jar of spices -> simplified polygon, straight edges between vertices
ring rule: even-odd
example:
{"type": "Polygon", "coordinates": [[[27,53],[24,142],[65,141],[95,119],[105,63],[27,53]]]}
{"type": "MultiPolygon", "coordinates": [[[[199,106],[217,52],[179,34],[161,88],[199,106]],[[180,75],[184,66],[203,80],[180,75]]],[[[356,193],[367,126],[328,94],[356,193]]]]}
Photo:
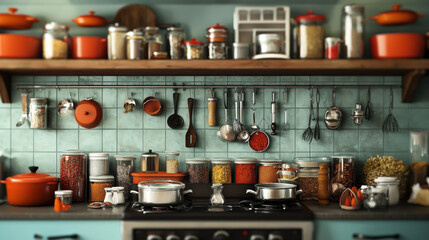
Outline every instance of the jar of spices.
{"type": "Polygon", "coordinates": [[[127,59],[132,60],[137,60],[144,59],[144,39],[143,32],[138,29],[134,29],[133,31],[130,31],[126,33],[126,53],[127,59]]]}
{"type": "Polygon", "coordinates": [[[72,202],[72,190],[57,190],[59,191],[55,191],[55,198],[60,198],[61,201],[65,204],[70,205],[72,202]]]}
{"type": "Polygon", "coordinates": [[[144,50],[145,58],[150,59],[154,58],[153,57],[153,53],[156,52],[161,52],[162,50],[162,43],[161,38],[160,31],[158,27],[154,27],[146,26],[144,30],[144,34],[145,46],[144,50]]]}
{"type": "Polygon", "coordinates": [[[226,44],[227,38],[227,28],[223,26],[219,25],[219,23],[218,23],[214,26],[210,26],[207,30],[208,33],[206,37],[207,37],[208,43],[208,58],[211,59],[226,59],[227,57],[227,48],[226,44]]]}
{"type": "Polygon", "coordinates": [[[180,153],[177,151],[167,151],[165,152],[166,160],[166,173],[178,173],[179,171],[179,157],[180,153]]]}
{"type": "Polygon", "coordinates": [[[166,40],[167,46],[167,50],[171,59],[183,59],[183,43],[185,38],[185,34],[182,28],[174,27],[170,27],[166,29],[168,33],[167,36],[167,42],[166,40]]]}
{"type": "Polygon", "coordinates": [[[117,155],[115,156],[116,162],[116,178],[117,186],[125,187],[124,188],[124,195],[125,199],[128,199],[131,188],[133,183],[131,173],[133,172],[133,168],[135,157],[127,155],[117,155]]]}
{"type": "Polygon", "coordinates": [[[259,175],[258,182],[261,183],[277,183],[278,181],[278,177],[279,177],[277,173],[282,162],[282,160],[276,159],[262,159],[258,161],[259,166],[258,171],[258,177],[259,175]]]}
{"type": "Polygon", "coordinates": [[[360,5],[354,4],[348,4],[343,7],[342,12],[342,38],[344,42],[343,48],[344,48],[343,54],[345,58],[363,58],[364,54],[364,26],[365,22],[364,11],[364,7],[360,5]]]}
{"type": "Polygon", "coordinates": [[[151,172],[155,173],[159,171],[159,154],[156,153],[151,150],[148,151],[150,152],[147,152],[141,155],[141,163],[142,171],[145,172],[151,172]]]}
{"type": "Polygon", "coordinates": [[[306,158],[304,157],[294,158],[294,162],[299,165],[299,170],[297,182],[300,187],[302,191],[300,198],[302,200],[318,200],[318,185],[319,165],[322,163],[326,163],[328,174],[328,178],[329,180],[331,175],[330,172],[330,159],[326,157],[314,157],[306,158]]]}
{"type": "Polygon", "coordinates": [[[256,172],[256,165],[257,159],[255,158],[238,158],[234,160],[235,166],[235,183],[248,184],[253,184],[257,183],[256,172]]]}
{"type": "Polygon", "coordinates": [[[190,60],[195,59],[203,59],[204,57],[204,42],[197,40],[194,38],[191,39],[191,40],[184,42],[185,48],[185,53],[186,59],[190,60]]]}
{"type": "Polygon", "coordinates": [[[47,127],[47,118],[48,120],[47,112],[48,108],[47,107],[47,103],[46,99],[42,98],[30,98],[29,113],[30,128],[35,129],[46,129],[47,127]]]}
{"type": "Polygon", "coordinates": [[[343,191],[348,188],[352,188],[355,184],[354,162],[356,160],[354,156],[332,156],[333,164],[333,174],[331,187],[332,191],[331,196],[331,200],[338,201],[343,191]]]}
{"type": "Polygon", "coordinates": [[[211,160],[212,166],[212,183],[222,183],[220,184],[228,183],[232,183],[232,170],[231,163],[232,165],[232,160],[227,158],[216,158],[211,160]]]}
{"type": "Polygon", "coordinates": [[[188,179],[188,183],[194,184],[195,183],[209,183],[209,178],[208,161],[207,159],[197,158],[193,158],[189,159],[186,159],[187,171],[188,179]]]}
{"type": "Polygon", "coordinates": [[[44,25],[43,44],[43,55],[44,59],[68,59],[68,51],[70,43],[70,38],[68,34],[69,27],[55,22],[50,22],[44,25]]]}
{"type": "Polygon", "coordinates": [[[322,15],[314,14],[312,10],[308,10],[307,14],[301,15],[296,17],[297,28],[296,32],[297,36],[297,45],[298,57],[302,59],[320,59],[324,58],[324,49],[325,29],[323,25],[326,22],[326,18],[322,15]]]}
{"type": "Polygon", "coordinates": [[[78,150],[69,150],[61,154],[60,169],[60,186],[61,190],[72,190],[72,202],[81,202],[85,201],[86,185],[86,155],[78,150]]]}
{"type": "Polygon", "coordinates": [[[109,154],[107,153],[89,153],[89,175],[92,176],[108,175],[109,173],[109,164],[108,160],[109,158],[109,154]]]}
{"type": "MultiPolygon", "coordinates": [[[[91,176],[89,177],[90,185],[91,196],[90,201],[95,202],[100,202],[104,200],[105,196],[105,188],[109,188],[112,187],[114,181],[114,177],[110,175],[106,175],[102,176],[91,176]]],[[[113,188],[112,191],[113,193],[113,188]]]]}
{"type": "Polygon", "coordinates": [[[119,25],[119,23],[115,23],[108,28],[108,59],[114,60],[121,59],[125,59],[127,58],[126,53],[126,34],[128,30],[126,27],[122,26],[119,25]]]}
{"type": "Polygon", "coordinates": [[[341,44],[342,40],[339,38],[332,37],[328,37],[326,38],[325,39],[325,58],[328,59],[338,59],[340,58],[341,48],[341,44]]]}

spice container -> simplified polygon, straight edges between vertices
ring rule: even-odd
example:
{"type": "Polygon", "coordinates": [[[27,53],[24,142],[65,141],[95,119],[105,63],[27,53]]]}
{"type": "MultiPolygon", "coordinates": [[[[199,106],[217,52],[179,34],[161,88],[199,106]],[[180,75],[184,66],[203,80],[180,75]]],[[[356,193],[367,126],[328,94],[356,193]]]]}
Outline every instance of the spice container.
{"type": "Polygon", "coordinates": [[[298,164],[299,168],[298,178],[297,180],[298,184],[302,190],[302,194],[300,196],[300,200],[318,200],[318,187],[319,165],[326,162],[328,170],[328,178],[329,180],[331,175],[330,172],[330,159],[325,157],[321,157],[303,158],[294,158],[295,163],[298,164]]]}
{"type": "Polygon", "coordinates": [[[190,60],[195,59],[203,59],[204,57],[204,42],[199,41],[194,38],[190,39],[192,40],[187,41],[184,43],[185,47],[185,53],[186,59],[190,60]]]}
{"type": "Polygon", "coordinates": [[[149,152],[142,154],[141,159],[141,163],[142,171],[145,172],[158,172],[159,170],[159,155],[156,153],[152,152],[152,150],[149,150],[149,152]]]}
{"type": "Polygon", "coordinates": [[[44,25],[43,44],[43,55],[44,59],[68,59],[68,52],[70,43],[70,39],[68,34],[69,26],[59,24],[55,22],[51,22],[44,25]]]}
{"type": "Polygon", "coordinates": [[[258,161],[259,166],[258,171],[258,177],[259,175],[258,182],[261,183],[277,183],[278,181],[278,174],[277,174],[279,166],[280,166],[282,161],[281,160],[273,159],[262,159],[258,161]]]}
{"type": "Polygon", "coordinates": [[[125,199],[128,199],[131,188],[133,183],[132,180],[133,180],[131,174],[133,172],[133,168],[135,157],[126,155],[117,155],[115,156],[116,162],[116,185],[119,186],[124,187],[124,195],[125,199]]]}
{"type": "Polygon", "coordinates": [[[144,50],[145,58],[150,59],[154,58],[153,57],[153,53],[156,52],[161,52],[162,50],[162,43],[160,35],[160,31],[158,27],[154,27],[146,26],[144,30],[144,35],[145,45],[144,50]]]}
{"type": "Polygon", "coordinates": [[[119,25],[119,23],[115,23],[108,28],[108,59],[114,60],[121,59],[125,59],[127,58],[126,53],[126,34],[128,30],[127,28],[119,25]]]}
{"type": "Polygon", "coordinates": [[[209,183],[209,178],[208,161],[207,159],[193,158],[191,159],[187,159],[186,161],[187,167],[188,183],[209,183]]]}
{"type": "Polygon", "coordinates": [[[86,185],[86,155],[78,150],[70,150],[61,154],[60,169],[60,186],[61,190],[72,190],[72,198],[73,202],[80,202],[85,201],[86,185]]]}
{"type": "Polygon", "coordinates": [[[250,57],[250,45],[247,43],[233,43],[233,59],[249,59],[250,57]]]}
{"type": "Polygon", "coordinates": [[[355,187],[355,179],[354,168],[355,156],[332,156],[333,164],[333,175],[331,187],[332,190],[331,199],[335,201],[338,201],[341,194],[345,189],[355,187]]]}
{"type": "Polygon", "coordinates": [[[235,183],[250,184],[254,184],[257,182],[256,173],[256,158],[237,158],[239,159],[235,159],[235,183]]]}
{"type": "Polygon", "coordinates": [[[374,180],[377,184],[377,186],[387,186],[388,188],[388,200],[389,206],[396,205],[399,203],[400,196],[400,192],[399,187],[400,183],[399,180],[395,177],[379,177],[374,180]]]}
{"type": "Polygon", "coordinates": [[[178,173],[179,171],[179,157],[180,153],[177,151],[167,151],[165,152],[166,160],[166,173],[178,173]]]}
{"type": "Polygon", "coordinates": [[[328,59],[338,59],[340,58],[341,48],[341,44],[342,40],[339,38],[332,37],[328,37],[326,38],[325,39],[325,58],[328,59]]]}
{"type": "Polygon", "coordinates": [[[232,183],[232,173],[231,168],[232,160],[227,158],[215,158],[217,159],[212,159],[211,164],[212,162],[212,183],[222,183],[220,184],[228,183],[232,183]]]}
{"type": "Polygon", "coordinates": [[[61,201],[65,204],[70,205],[72,202],[72,190],[57,190],[59,191],[55,191],[55,198],[60,198],[61,201]]]}
{"type": "MultiPolygon", "coordinates": [[[[114,181],[114,177],[110,175],[106,175],[102,176],[91,176],[89,177],[90,185],[91,196],[90,201],[95,202],[100,202],[104,200],[105,196],[105,188],[109,188],[112,187],[114,181]]],[[[113,188],[112,191],[113,193],[113,188]]]]}
{"type": "Polygon", "coordinates": [[[208,47],[208,58],[211,59],[226,59],[227,57],[227,48],[226,44],[227,38],[227,28],[223,26],[219,25],[219,23],[218,23],[214,26],[212,26],[207,29],[208,35],[207,33],[208,47]]]}
{"type": "Polygon", "coordinates": [[[262,54],[269,53],[280,53],[281,40],[279,34],[259,34],[258,37],[258,41],[260,49],[260,53],[262,54]]]}
{"type": "Polygon", "coordinates": [[[279,175],[281,179],[290,180],[295,180],[297,177],[298,170],[297,169],[297,165],[295,164],[289,163],[285,163],[281,165],[281,170],[280,170],[276,173],[279,174],[279,175]]]}
{"type": "Polygon", "coordinates": [[[46,99],[42,98],[30,98],[29,113],[30,128],[35,129],[46,129],[47,127],[47,118],[48,120],[47,111],[47,103],[46,99]]]}
{"type": "Polygon", "coordinates": [[[117,187],[113,187],[111,188],[112,192],[112,204],[115,205],[121,205],[125,203],[124,191],[124,187],[119,186],[117,187]]]}
{"type": "Polygon", "coordinates": [[[342,38],[344,42],[343,48],[344,49],[343,53],[345,58],[363,58],[364,54],[364,26],[365,22],[364,11],[364,7],[360,5],[354,4],[350,4],[344,6],[342,10],[342,38]]]}
{"type": "Polygon", "coordinates": [[[323,25],[326,21],[326,18],[322,15],[314,14],[312,10],[308,10],[307,14],[301,15],[296,17],[297,29],[296,28],[297,40],[297,45],[298,57],[302,59],[320,59],[324,57],[324,49],[325,29],[323,25]]]}
{"type": "Polygon", "coordinates": [[[172,27],[168,28],[167,29],[167,33],[168,31],[167,38],[167,51],[170,55],[170,59],[183,59],[183,43],[185,38],[185,34],[182,28],[172,27]]]}
{"type": "Polygon", "coordinates": [[[109,154],[107,153],[89,153],[89,175],[92,176],[108,175],[109,173],[109,161],[108,163],[109,154]]]}
{"type": "Polygon", "coordinates": [[[374,185],[370,185],[365,191],[368,196],[364,201],[363,204],[365,208],[371,211],[374,210],[385,210],[388,208],[389,202],[388,198],[389,194],[388,191],[389,190],[388,186],[374,185]]]}
{"type": "Polygon", "coordinates": [[[144,42],[143,31],[142,33],[139,29],[135,29],[132,31],[130,31],[126,33],[126,53],[127,59],[132,60],[137,60],[144,59],[144,42]]]}

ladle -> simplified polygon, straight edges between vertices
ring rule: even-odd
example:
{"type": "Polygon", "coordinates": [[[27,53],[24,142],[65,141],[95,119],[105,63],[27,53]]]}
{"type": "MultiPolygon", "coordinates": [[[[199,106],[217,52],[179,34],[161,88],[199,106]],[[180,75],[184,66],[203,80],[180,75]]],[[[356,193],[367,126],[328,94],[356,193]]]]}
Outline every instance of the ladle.
{"type": "Polygon", "coordinates": [[[335,106],[336,96],[336,94],[335,87],[332,91],[332,106],[328,108],[325,112],[324,118],[325,124],[327,128],[333,130],[337,129],[341,126],[342,120],[342,113],[341,109],[335,106]]]}
{"type": "Polygon", "coordinates": [[[241,128],[242,130],[238,133],[237,138],[238,141],[242,142],[246,142],[249,140],[250,136],[249,132],[247,131],[246,126],[244,126],[242,122],[243,122],[243,118],[242,113],[243,109],[244,97],[244,92],[242,91],[241,90],[240,108],[240,120],[241,128]]]}
{"type": "Polygon", "coordinates": [[[217,132],[217,134],[218,138],[222,141],[234,141],[234,140],[236,136],[233,130],[233,126],[228,123],[228,93],[226,89],[224,91],[224,100],[225,120],[224,124],[220,126],[217,132]]]}

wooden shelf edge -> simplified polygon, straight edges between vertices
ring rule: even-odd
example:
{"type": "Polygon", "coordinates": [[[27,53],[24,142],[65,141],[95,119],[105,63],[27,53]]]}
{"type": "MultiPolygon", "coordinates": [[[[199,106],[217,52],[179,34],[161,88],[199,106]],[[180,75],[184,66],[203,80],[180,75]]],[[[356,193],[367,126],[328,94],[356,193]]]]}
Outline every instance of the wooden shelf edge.
{"type": "Polygon", "coordinates": [[[2,103],[11,103],[10,86],[10,77],[7,75],[3,73],[0,73],[0,95],[2,103]]]}
{"type": "Polygon", "coordinates": [[[421,77],[425,75],[427,70],[423,69],[415,69],[403,75],[402,80],[402,102],[407,103],[411,103],[416,89],[417,89],[418,83],[420,81],[421,77]]]}

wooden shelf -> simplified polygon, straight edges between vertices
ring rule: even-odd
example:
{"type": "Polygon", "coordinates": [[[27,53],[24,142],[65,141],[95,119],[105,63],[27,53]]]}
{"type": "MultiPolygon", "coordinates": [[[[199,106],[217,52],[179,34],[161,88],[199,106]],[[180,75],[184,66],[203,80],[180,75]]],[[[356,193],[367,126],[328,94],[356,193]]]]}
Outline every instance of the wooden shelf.
{"type": "Polygon", "coordinates": [[[429,68],[429,59],[414,59],[376,60],[371,59],[363,60],[242,60],[142,60],[138,61],[124,60],[60,60],[22,59],[0,59],[0,92],[3,102],[10,102],[9,85],[8,75],[66,75],[131,76],[144,75],[148,76],[161,75],[198,75],[203,76],[207,75],[222,76],[240,75],[244,76],[259,75],[267,75],[312,76],[316,75],[335,76],[349,76],[353,75],[364,76],[396,75],[403,77],[403,102],[410,102],[419,80],[429,68]]]}

